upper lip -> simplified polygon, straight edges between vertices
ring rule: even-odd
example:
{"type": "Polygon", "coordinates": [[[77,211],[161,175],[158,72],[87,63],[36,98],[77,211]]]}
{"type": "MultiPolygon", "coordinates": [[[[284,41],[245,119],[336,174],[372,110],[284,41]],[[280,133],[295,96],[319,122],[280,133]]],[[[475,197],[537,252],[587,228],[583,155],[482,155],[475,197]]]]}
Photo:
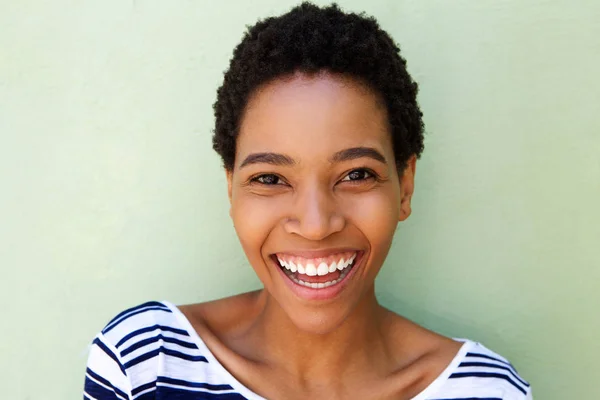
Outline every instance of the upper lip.
{"type": "Polygon", "coordinates": [[[341,253],[352,252],[359,252],[360,250],[353,248],[345,248],[334,248],[330,249],[310,250],[293,250],[279,251],[273,254],[276,255],[286,255],[300,257],[308,259],[315,258],[323,258],[337,254],[341,253]]]}

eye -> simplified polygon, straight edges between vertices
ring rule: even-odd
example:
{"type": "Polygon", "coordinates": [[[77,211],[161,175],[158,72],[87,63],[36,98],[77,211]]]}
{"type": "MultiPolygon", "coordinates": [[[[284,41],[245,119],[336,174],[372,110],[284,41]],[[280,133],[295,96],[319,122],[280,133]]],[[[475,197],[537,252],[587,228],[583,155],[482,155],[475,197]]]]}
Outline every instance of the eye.
{"type": "Polygon", "coordinates": [[[256,182],[263,185],[279,185],[283,183],[283,180],[278,176],[274,174],[263,174],[252,178],[251,182],[256,182]]]}
{"type": "Polygon", "coordinates": [[[340,181],[344,181],[357,182],[364,181],[369,179],[374,178],[374,174],[369,171],[365,169],[356,169],[351,171],[340,181]]]}

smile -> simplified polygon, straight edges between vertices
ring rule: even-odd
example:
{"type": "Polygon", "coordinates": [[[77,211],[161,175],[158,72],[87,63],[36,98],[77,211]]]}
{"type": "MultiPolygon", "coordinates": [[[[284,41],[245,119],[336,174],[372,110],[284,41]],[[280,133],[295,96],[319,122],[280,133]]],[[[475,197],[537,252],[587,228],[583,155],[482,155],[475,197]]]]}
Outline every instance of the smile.
{"type": "Polygon", "coordinates": [[[358,254],[357,250],[334,254],[327,257],[309,258],[294,256],[280,253],[276,254],[276,258],[281,268],[287,277],[296,284],[311,289],[323,289],[337,284],[344,280],[347,275],[351,271],[358,254]]]}

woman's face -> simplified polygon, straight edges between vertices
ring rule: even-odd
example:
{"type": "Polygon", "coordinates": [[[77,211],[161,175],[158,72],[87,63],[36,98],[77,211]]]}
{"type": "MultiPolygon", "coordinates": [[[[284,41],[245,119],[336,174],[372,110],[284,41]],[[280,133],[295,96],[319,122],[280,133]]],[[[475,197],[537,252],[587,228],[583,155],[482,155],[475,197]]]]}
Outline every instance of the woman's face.
{"type": "Polygon", "coordinates": [[[352,79],[326,73],[310,76],[299,73],[285,79],[277,79],[258,90],[251,98],[240,127],[234,168],[228,175],[231,217],[246,255],[265,288],[296,325],[303,330],[322,333],[330,331],[343,322],[362,301],[372,301],[374,280],[388,252],[397,223],[410,215],[410,198],[412,194],[415,159],[411,159],[402,177],[398,177],[384,106],[370,90],[352,79]]]}

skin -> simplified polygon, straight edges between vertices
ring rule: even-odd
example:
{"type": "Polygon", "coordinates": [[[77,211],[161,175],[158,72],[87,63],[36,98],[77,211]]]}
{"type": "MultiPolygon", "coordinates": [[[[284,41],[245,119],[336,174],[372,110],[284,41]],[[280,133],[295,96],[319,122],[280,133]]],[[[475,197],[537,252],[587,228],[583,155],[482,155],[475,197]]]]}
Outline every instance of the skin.
{"type": "Polygon", "coordinates": [[[411,157],[402,173],[398,173],[387,122],[387,111],[379,99],[370,89],[353,79],[324,72],[309,76],[301,73],[275,80],[260,88],[249,100],[237,141],[235,167],[227,173],[230,214],[245,254],[264,286],[262,290],[211,302],[180,307],[210,349],[230,373],[251,390],[269,399],[386,399],[410,399],[427,387],[447,366],[460,348],[460,343],[431,332],[382,307],[375,297],[374,281],[388,253],[397,224],[410,216],[417,157],[411,157]],[[272,257],[277,252],[326,250],[348,248],[361,251],[363,256],[343,290],[334,299],[308,300],[298,297],[290,290],[272,257]],[[381,159],[359,151],[333,161],[335,154],[356,148],[367,148],[379,153],[381,159]],[[269,157],[255,155],[275,152],[269,157]]]}

